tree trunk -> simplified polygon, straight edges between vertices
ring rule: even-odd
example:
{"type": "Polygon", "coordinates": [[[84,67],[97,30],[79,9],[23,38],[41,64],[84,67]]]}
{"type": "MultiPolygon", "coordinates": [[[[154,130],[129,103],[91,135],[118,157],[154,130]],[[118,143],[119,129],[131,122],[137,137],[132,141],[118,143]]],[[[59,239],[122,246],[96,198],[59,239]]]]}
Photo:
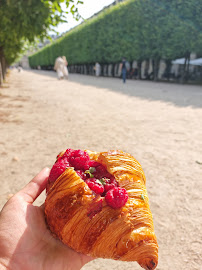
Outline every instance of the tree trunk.
{"type": "Polygon", "coordinates": [[[141,72],[142,61],[138,61],[137,63],[138,69],[138,79],[142,80],[140,79],[142,79],[141,72]]]}
{"type": "Polygon", "coordinates": [[[189,73],[190,59],[190,53],[189,53],[187,61],[187,65],[186,76],[185,80],[188,81],[189,79],[189,73]]]}
{"type": "Polygon", "coordinates": [[[144,76],[145,74],[145,79],[148,80],[150,79],[149,72],[149,59],[146,59],[145,72],[144,76]]]}
{"type": "Polygon", "coordinates": [[[190,55],[190,52],[187,52],[185,55],[185,63],[184,61],[182,76],[180,82],[183,84],[186,80],[187,82],[189,71],[188,72],[189,67],[190,55]]]}
{"type": "Polygon", "coordinates": [[[185,61],[183,67],[182,75],[180,80],[180,84],[181,82],[183,84],[185,80],[186,67],[187,63],[187,59],[185,56],[185,61]]]}
{"type": "Polygon", "coordinates": [[[0,87],[3,83],[3,75],[1,62],[0,60],[0,87]]]}
{"type": "Polygon", "coordinates": [[[85,65],[87,66],[87,75],[91,74],[90,73],[89,70],[90,72],[89,68],[89,64],[85,65]]]}
{"type": "Polygon", "coordinates": [[[0,85],[3,84],[4,79],[5,81],[6,69],[7,65],[6,64],[6,60],[3,52],[3,48],[1,46],[0,48],[0,85]]]}
{"type": "Polygon", "coordinates": [[[112,69],[111,74],[113,78],[115,75],[115,64],[112,64],[112,69]]]}
{"type": "Polygon", "coordinates": [[[108,77],[109,74],[108,73],[109,68],[108,70],[109,64],[107,64],[106,67],[106,76],[108,77]]]}
{"type": "Polygon", "coordinates": [[[100,75],[103,76],[104,72],[104,64],[100,64],[101,66],[101,70],[100,75]]]}
{"type": "Polygon", "coordinates": [[[172,65],[171,60],[167,60],[164,62],[166,62],[165,77],[169,82],[170,79],[171,71],[171,67],[172,65]]]}
{"type": "Polygon", "coordinates": [[[158,81],[158,77],[159,65],[160,61],[157,57],[157,59],[155,59],[152,61],[153,65],[154,80],[154,81],[158,81]]]}

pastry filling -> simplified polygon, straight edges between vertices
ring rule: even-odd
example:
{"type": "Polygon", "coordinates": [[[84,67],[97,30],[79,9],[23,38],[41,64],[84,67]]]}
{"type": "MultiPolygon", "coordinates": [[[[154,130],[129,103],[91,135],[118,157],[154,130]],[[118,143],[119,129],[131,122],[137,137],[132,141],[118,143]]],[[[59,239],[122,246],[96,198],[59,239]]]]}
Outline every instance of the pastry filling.
{"type": "MultiPolygon", "coordinates": [[[[87,152],[80,150],[67,149],[63,155],[57,157],[57,161],[53,166],[50,173],[49,180],[50,184],[54,182],[68,167],[74,167],[74,169],[81,179],[83,179],[88,186],[94,193],[98,194],[103,197],[105,197],[106,203],[111,207],[115,209],[123,207],[126,203],[128,199],[128,195],[125,189],[120,187],[114,176],[109,173],[104,165],[93,160],[91,160],[87,152]]],[[[47,189],[48,192],[48,186],[47,189]]]]}

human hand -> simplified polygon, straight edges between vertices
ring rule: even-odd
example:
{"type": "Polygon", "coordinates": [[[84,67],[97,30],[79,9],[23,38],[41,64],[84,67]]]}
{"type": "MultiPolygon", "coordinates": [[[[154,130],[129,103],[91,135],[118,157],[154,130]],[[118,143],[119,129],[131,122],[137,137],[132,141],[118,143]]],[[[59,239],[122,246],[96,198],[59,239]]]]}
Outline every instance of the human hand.
{"type": "Polygon", "coordinates": [[[21,190],[12,197],[5,205],[0,213],[0,269],[19,270],[76,270],[81,269],[81,267],[92,259],[92,258],[76,252],[70,248],[66,246],[60,241],[54,238],[46,226],[44,214],[44,206],[38,207],[32,204],[45,188],[49,174],[49,169],[45,168],[36,176],[21,190]]]}

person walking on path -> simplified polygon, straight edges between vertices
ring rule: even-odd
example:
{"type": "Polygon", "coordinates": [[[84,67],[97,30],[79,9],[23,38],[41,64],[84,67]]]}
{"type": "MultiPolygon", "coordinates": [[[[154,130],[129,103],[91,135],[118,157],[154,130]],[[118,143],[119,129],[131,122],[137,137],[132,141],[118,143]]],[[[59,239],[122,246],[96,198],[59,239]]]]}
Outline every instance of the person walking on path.
{"type": "Polygon", "coordinates": [[[126,82],[126,78],[127,70],[126,63],[126,59],[127,58],[123,57],[121,65],[121,69],[123,82],[124,84],[126,82]]]}
{"type": "Polygon", "coordinates": [[[68,75],[69,75],[67,67],[68,65],[68,63],[65,56],[62,56],[62,58],[64,62],[63,72],[64,78],[65,76],[68,80],[68,75]]]}
{"type": "Polygon", "coordinates": [[[100,76],[101,67],[99,63],[97,61],[94,68],[95,69],[95,73],[96,77],[100,76]]]}
{"type": "Polygon", "coordinates": [[[58,57],[57,57],[55,61],[54,70],[56,70],[58,77],[59,80],[64,78],[64,71],[65,63],[61,56],[60,56],[58,57]]]}

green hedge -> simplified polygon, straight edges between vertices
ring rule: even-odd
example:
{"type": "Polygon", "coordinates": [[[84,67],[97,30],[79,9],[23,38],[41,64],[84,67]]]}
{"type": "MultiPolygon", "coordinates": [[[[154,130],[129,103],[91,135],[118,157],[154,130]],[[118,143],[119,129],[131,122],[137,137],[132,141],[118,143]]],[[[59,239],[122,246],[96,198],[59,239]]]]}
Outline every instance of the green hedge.
{"type": "Polygon", "coordinates": [[[138,60],[141,61],[147,59],[174,59],[178,57],[184,57],[188,53],[193,52],[202,53],[202,22],[201,18],[202,10],[202,0],[196,0],[129,0],[112,7],[106,9],[97,16],[88,20],[67,33],[66,35],[29,57],[30,67],[43,66],[53,66],[56,58],[60,55],[66,55],[69,65],[76,64],[88,64],[97,62],[104,63],[115,63],[120,61],[124,55],[128,61],[138,60]]]}

